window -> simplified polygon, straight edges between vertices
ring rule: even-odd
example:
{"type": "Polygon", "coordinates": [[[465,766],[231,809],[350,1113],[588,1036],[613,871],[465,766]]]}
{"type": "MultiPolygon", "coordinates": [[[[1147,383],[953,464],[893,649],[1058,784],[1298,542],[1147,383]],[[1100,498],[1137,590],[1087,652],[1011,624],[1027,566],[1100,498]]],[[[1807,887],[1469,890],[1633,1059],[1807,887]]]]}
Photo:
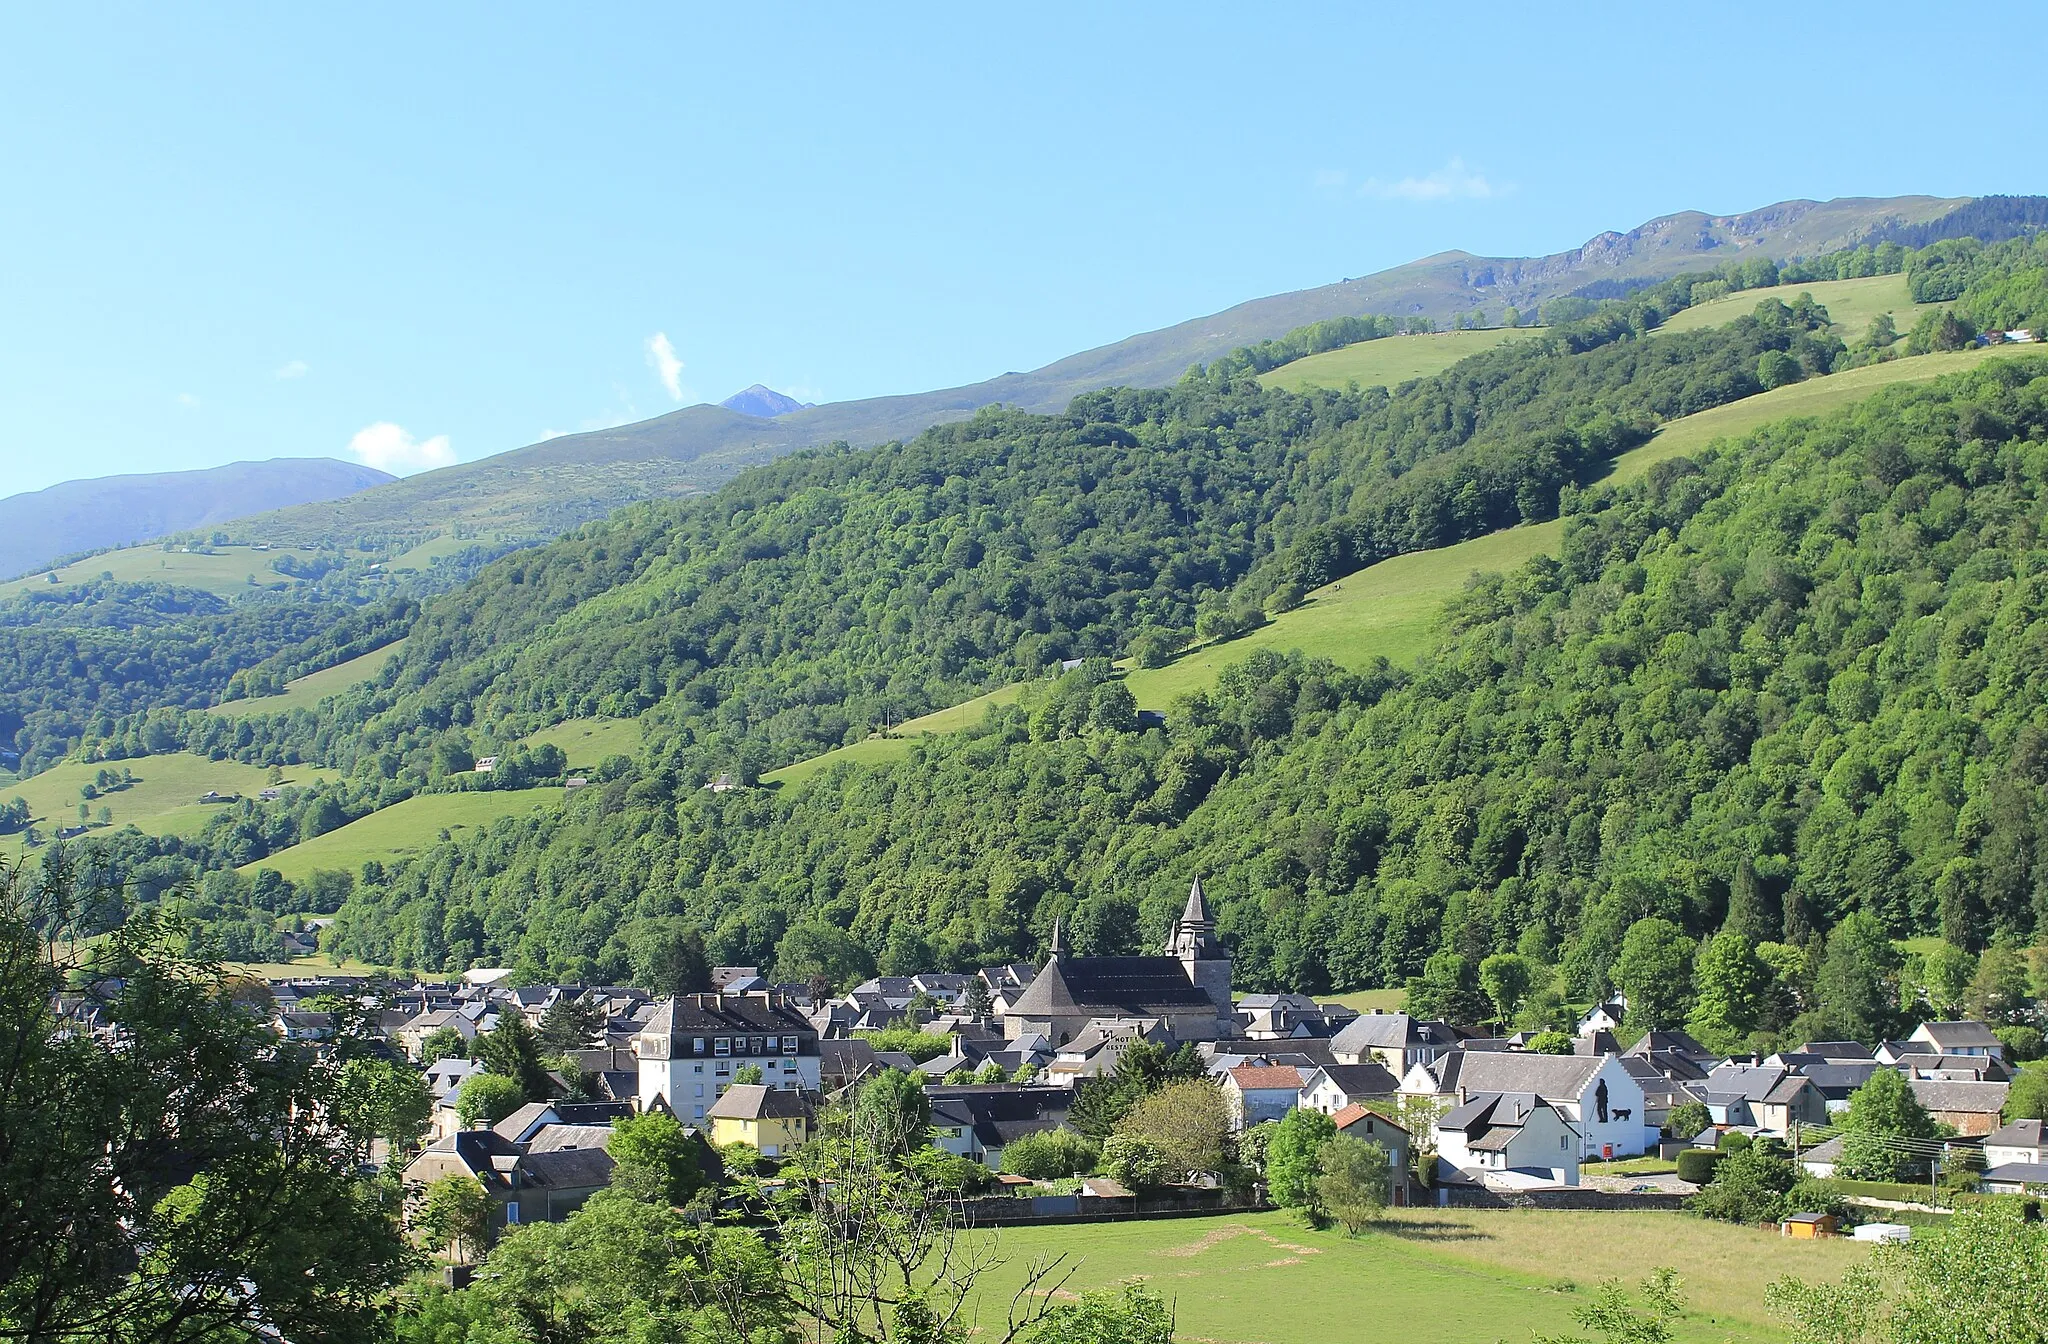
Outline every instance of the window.
{"type": "Polygon", "coordinates": [[[703,1084],[699,1083],[695,1085],[695,1095],[698,1097],[702,1097],[704,1092],[703,1084]]]}
{"type": "Polygon", "coordinates": [[[701,1037],[694,1038],[693,1045],[693,1054],[702,1055],[706,1052],[706,1039],[701,1037]]]}
{"type": "Polygon", "coordinates": [[[1567,1151],[1569,1146],[1568,1136],[1560,1136],[1559,1141],[1560,1151],[1567,1151]]]}
{"type": "Polygon", "coordinates": [[[703,1065],[700,1063],[693,1065],[693,1073],[701,1076],[703,1072],[703,1065]]]}
{"type": "Polygon", "coordinates": [[[716,1075],[720,1077],[725,1077],[730,1075],[732,1071],[732,1067],[730,1063],[726,1061],[721,1061],[716,1064],[715,1071],[716,1075]]]}
{"type": "Polygon", "coordinates": [[[719,1056],[729,1056],[732,1052],[732,1042],[730,1038],[721,1037],[714,1040],[714,1053],[719,1056]]]}
{"type": "Polygon", "coordinates": [[[799,1051],[799,1039],[795,1036],[783,1036],[781,1043],[782,1053],[793,1055],[799,1051]]]}

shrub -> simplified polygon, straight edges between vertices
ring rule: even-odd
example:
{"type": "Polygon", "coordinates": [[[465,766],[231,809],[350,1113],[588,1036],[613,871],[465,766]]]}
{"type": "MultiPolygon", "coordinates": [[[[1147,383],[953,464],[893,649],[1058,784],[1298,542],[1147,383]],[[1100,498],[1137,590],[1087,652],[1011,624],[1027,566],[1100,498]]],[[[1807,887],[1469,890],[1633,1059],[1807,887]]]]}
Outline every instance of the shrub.
{"type": "Polygon", "coordinates": [[[1093,1169],[1100,1156],[1098,1148],[1084,1136],[1068,1129],[1055,1129],[1019,1138],[1003,1148],[1001,1162],[1001,1171],[1035,1180],[1050,1180],[1082,1174],[1093,1169]]]}
{"type": "Polygon", "coordinates": [[[1102,1172],[1134,1192],[1155,1188],[1166,1183],[1169,1175],[1169,1160],[1157,1145],[1148,1140],[1130,1135],[1114,1135],[1104,1143],[1099,1166],[1102,1172]]]}
{"type": "Polygon", "coordinates": [[[1693,1148],[1680,1152],[1677,1161],[1677,1175],[1679,1179],[1695,1185],[1704,1186],[1713,1180],[1716,1168],[1727,1155],[1719,1151],[1706,1149],[1693,1148]]]}
{"type": "Polygon", "coordinates": [[[1712,1125],[1712,1116],[1705,1104],[1695,1101],[1689,1101],[1670,1109],[1664,1131],[1674,1139],[1690,1141],[1712,1125]]]}
{"type": "Polygon", "coordinates": [[[1688,1208],[1700,1216],[1731,1222],[1750,1223],[1779,1221],[1788,1211],[1787,1196],[1800,1181],[1800,1169],[1788,1159],[1778,1155],[1762,1145],[1753,1145],[1739,1152],[1724,1153],[1713,1169],[1713,1179],[1688,1201],[1688,1208]]]}
{"type": "Polygon", "coordinates": [[[1530,1052],[1552,1055],[1571,1055],[1574,1051],[1574,1042],[1571,1036],[1561,1031],[1552,1030],[1538,1033],[1528,1041],[1527,1048],[1530,1052]]]}

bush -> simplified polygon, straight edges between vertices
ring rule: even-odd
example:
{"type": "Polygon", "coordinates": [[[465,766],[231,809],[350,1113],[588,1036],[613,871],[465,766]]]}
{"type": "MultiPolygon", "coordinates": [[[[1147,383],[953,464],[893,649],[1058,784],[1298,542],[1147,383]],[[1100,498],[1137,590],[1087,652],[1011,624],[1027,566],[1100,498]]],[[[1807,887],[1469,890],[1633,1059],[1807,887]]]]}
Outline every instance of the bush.
{"type": "Polygon", "coordinates": [[[1720,1154],[1721,1160],[1714,1167],[1712,1180],[1688,1201],[1688,1208],[1699,1216],[1737,1223],[1775,1222],[1788,1213],[1787,1196],[1800,1182],[1801,1170],[1788,1159],[1774,1153],[1764,1145],[1753,1145],[1739,1152],[1720,1154]]]}
{"type": "Polygon", "coordinates": [[[1004,1172],[1040,1181],[1080,1175],[1092,1170],[1100,1157],[1099,1149],[1084,1136],[1068,1129],[1055,1129],[1019,1138],[1003,1148],[1000,1167],[1004,1172]]]}
{"type": "Polygon", "coordinates": [[[1552,1030],[1538,1033],[1528,1041],[1527,1048],[1530,1052],[1551,1055],[1571,1055],[1574,1051],[1574,1042],[1571,1036],[1561,1031],[1552,1030]]]}
{"type": "Polygon", "coordinates": [[[1673,1139],[1690,1141],[1712,1125],[1712,1116],[1705,1104],[1695,1101],[1689,1101],[1670,1109],[1664,1131],[1673,1139]]]}
{"type": "Polygon", "coordinates": [[[1154,1188],[1167,1183],[1170,1161],[1157,1145],[1148,1140],[1128,1135],[1113,1135],[1103,1146],[1100,1162],[1101,1171],[1135,1193],[1154,1188]]]}
{"type": "Polygon", "coordinates": [[[1830,1214],[1841,1220],[1850,1217],[1850,1207],[1840,1186],[1832,1181],[1811,1177],[1804,1177],[1796,1182],[1784,1198],[1786,1213],[1809,1213],[1830,1214]]]}
{"type": "Polygon", "coordinates": [[[1677,1161],[1677,1175],[1680,1180],[1703,1187],[1713,1180],[1716,1168],[1727,1155],[1717,1150],[1693,1148],[1680,1152],[1677,1161]]]}

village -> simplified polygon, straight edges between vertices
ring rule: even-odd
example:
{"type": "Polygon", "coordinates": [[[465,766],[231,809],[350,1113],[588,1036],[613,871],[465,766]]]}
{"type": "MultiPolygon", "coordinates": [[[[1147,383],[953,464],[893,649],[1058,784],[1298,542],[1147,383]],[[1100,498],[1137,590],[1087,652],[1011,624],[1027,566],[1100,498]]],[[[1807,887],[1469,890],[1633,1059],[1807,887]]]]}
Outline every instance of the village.
{"type": "Polygon", "coordinates": [[[1990,1026],[1978,1021],[1926,1021],[1901,1041],[1827,1041],[1764,1057],[1718,1057],[1680,1030],[1627,1033],[1627,1003],[1610,1000],[1583,1014],[1568,1042],[1322,1003],[1296,993],[1233,993],[1231,967],[1197,880],[1159,955],[1073,956],[1056,930],[1045,962],[872,979],[836,996],[820,985],[772,984],[750,966],[715,967],[712,991],[659,998],[638,987],[506,984],[507,971],[473,969],[456,984],[377,985],[344,976],[285,981],[271,987],[272,1026],[282,1038],[320,1043],[350,1010],[367,1014],[392,1057],[420,1071],[433,1107],[416,1152],[397,1154],[409,1190],[467,1177],[488,1193],[493,1227],[564,1219],[611,1180],[614,1124],[639,1115],[671,1116],[700,1148],[705,1170],[772,1170],[817,1136],[823,1114],[884,1074],[918,1079],[929,1110],[929,1143],[984,1173],[965,1215],[977,1224],[1267,1207],[1272,1186],[1199,1170],[1154,1180],[1083,1159],[1048,1170],[1044,1153],[1097,1150],[1076,1128],[1091,1083],[1113,1079],[1139,1057],[1179,1059],[1221,1095],[1231,1150],[1260,1151],[1294,1112],[1385,1149],[1389,1206],[1679,1208],[1718,1158],[1758,1143],[1784,1150],[1812,1178],[1836,1177],[1847,1137],[1839,1126],[1857,1093],[1882,1074],[1902,1081],[1941,1137],[1886,1139],[1924,1193],[1873,1186],[1834,1212],[1787,1210],[1783,1234],[1898,1239],[1960,1191],[2023,1195],[2048,1191],[2041,1119],[2003,1117],[2016,1064],[1990,1026]],[[535,1097],[490,1077],[481,1043],[513,1024],[510,1034],[562,1042],[535,1097]]]}

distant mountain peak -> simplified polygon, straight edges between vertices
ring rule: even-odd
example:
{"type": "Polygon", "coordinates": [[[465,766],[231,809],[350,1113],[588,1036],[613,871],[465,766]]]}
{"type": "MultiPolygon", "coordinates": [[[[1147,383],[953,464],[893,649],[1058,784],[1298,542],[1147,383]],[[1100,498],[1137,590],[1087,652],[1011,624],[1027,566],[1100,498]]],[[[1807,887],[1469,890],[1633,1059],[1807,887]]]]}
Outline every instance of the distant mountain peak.
{"type": "Polygon", "coordinates": [[[723,407],[741,414],[758,418],[771,418],[809,408],[811,403],[802,402],[761,384],[757,383],[719,403],[723,407]]]}

